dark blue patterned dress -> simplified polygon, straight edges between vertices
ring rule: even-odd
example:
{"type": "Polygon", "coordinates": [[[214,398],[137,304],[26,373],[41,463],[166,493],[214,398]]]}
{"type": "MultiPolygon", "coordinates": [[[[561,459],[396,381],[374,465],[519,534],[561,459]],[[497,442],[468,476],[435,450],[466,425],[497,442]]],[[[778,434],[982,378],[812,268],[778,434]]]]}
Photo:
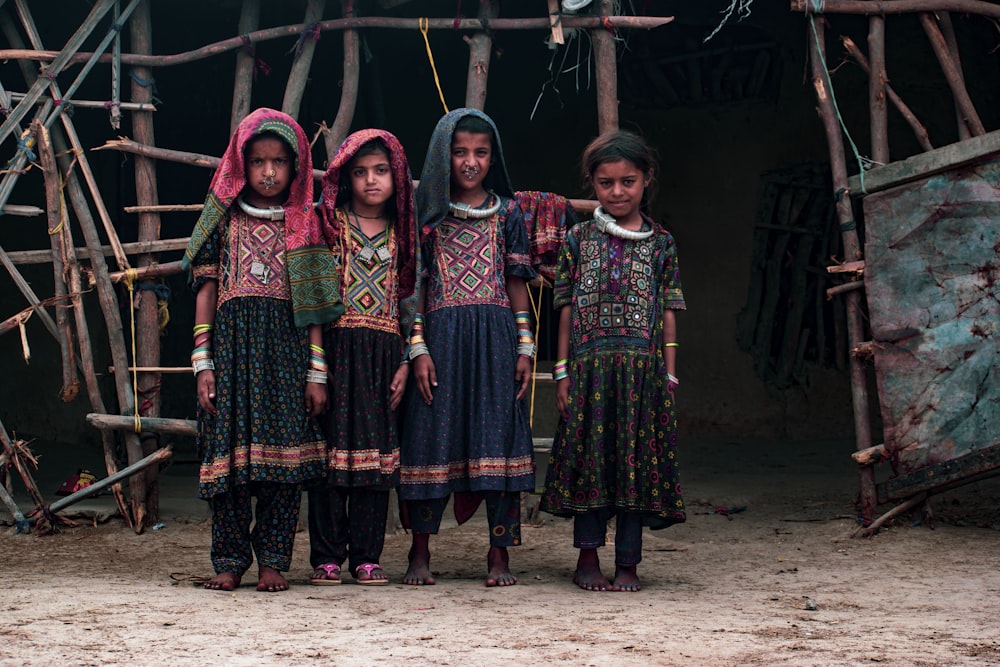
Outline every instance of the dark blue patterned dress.
{"type": "Polygon", "coordinates": [[[657,529],[685,520],[676,456],[676,411],[671,394],[667,390],[667,371],[663,353],[663,314],[666,309],[684,309],[674,238],[665,230],[646,218],[646,230],[652,225],[655,233],[646,240],[626,240],[604,234],[591,220],[569,230],[559,261],[553,304],[558,309],[571,306],[569,373],[569,421],[560,420],[552,450],[540,509],[561,516],[571,516],[594,510],[621,510],[641,513],[644,524],[657,529]]]}

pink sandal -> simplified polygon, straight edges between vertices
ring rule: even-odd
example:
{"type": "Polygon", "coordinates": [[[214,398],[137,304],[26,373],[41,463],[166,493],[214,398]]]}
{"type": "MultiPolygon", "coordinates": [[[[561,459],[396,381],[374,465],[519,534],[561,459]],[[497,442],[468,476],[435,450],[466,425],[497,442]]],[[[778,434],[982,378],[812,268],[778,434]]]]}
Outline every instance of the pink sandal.
{"type": "Polygon", "coordinates": [[[372,578],[372,572],[375,570],[382,570],[381,566],[376,563],[365,563],[360,565],[355,569],[353,574],[357,584],[362,585],[387,585],[389,582],[387,578],[379,579],[372,578]],[[368,576],[363,579],[359,576],[362,571],[368,576]]]}
{"type": "Polygon", "coordinates": [[[326,563],[314,567],[313,575],[310,579],[310,585],[325,586],[339,585],[342,583],[340,577],[340,566],[335,563],[326,563]],[[319,574],[321,572],[324,574],[319,574]]]}

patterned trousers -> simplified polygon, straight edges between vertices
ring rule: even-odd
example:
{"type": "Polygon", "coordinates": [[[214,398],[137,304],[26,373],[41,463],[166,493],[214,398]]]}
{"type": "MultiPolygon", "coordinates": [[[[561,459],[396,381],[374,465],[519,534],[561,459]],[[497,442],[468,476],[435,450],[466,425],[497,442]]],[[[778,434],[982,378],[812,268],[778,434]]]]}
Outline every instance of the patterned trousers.
{"type": "Polygon", "coordinates": [[[574,516],[574,547],[582,549],[594,549],[604,546],[606,542],[607,523],[611,516],[616,517],[615,554],[615,565],[623,567],[634,567],[642,561],[642,526],[641,515],[636,512],[604,510],[594,510],[574,516]]]}
{"type": "MultiPolygon", "coordinates": [[[[520,493],[486,491],[481,493],[485,499],[490,535],[490,547],[507,547],[520,545],[521,514],[520,493]]],[[[449,497],[431,499],[406,501],[412,533],[437,534],[449,497]]]]}
{"type": "Polygon", "coordinates": [[[279,571],[288,571],[291,566],[294,538],[298,520],[301,496],[301,485],[264,482],[253,482],[248,485],[236,485],[230,492],[219,494],[209,499],[212,516],[212,533],[211,560],[216,573],[229,572],[241,577],[249,569],[255,554],[259,567],[269,567],[279,571]],[[255,509],[251,501],[255,495],[257,500],[255,509]]]}
{"type": "Polygon", "coordinates": [[[349,558],[350,571],[354,572],[359,565],[367,563],[379,563],[384,543],[390,491],[363,487],[342,487],[322,486],[308,490],[308,517],[310,541],[310,563],[314,568],[327,563],[341,565],[349,558]]]}

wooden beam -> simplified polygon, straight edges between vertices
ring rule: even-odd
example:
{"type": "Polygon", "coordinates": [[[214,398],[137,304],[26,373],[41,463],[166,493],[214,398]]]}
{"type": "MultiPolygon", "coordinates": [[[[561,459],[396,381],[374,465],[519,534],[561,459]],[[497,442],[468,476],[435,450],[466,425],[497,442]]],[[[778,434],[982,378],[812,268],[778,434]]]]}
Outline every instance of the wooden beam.
{"type": "MultiPolygon", "coordinates": [[[[165,418],[146,418],[141,420],[143,430],[160,433],[169,433],[177,435],[193,437],[197,435],[197,421],[189,420],[165,418]]],[[[89,413],[86,418],[88,423],[100,429],[109,429],[127,431],[133,429],[135,425],[133,417],[129,416],[89,413]]]]}
{"type": "Polygon", "coordinates": [[[963,456],[919,469],[911,473],[891,478],[881,485],[887,500],[894,500],[909,497],[922,492],[931,492],[940,487],[957,482],[961,479],[988,472],[1000,468],[1000,445],[974,451],[963,456]]]}
{"type": "MultiPolygon", "coordinates": [[[[619,129],[617,63],[615,36],[611,24],[602,24],[591,30],[594,56],[596,63],[596,78],[598,126],[598,133],[602,134],[619,129]]],[[[614,0],[601,0],[598,10],[602,17],[608,17],[614,13],[614,0]]]]}
{"type": "Polygon", "coordinates": [[[823,0],[819,4],[813,0],[791,0],[791,10],[811,14],[833,14],[878,15],[905,14],[917,12],[931,12],[948,11],[969,14],[976,14],[1000,19],[1000,5],[982,0],[892,0],[888,2],[873,2],[869,0],[823,0]]]}
{"type": "MultiPolygon", "coordinates": [[[[154,252],[173,251],[186,249],[189,238],[179,238],[177,239],[167,239],[150,242],[138,242],[126,243],[122,246],[128,256],[154,252]]],[[[17,251],[8,253],[9,258],[13,264],[18,265],[42,264],[52,262],[52,254],[50,250],[34,250],[30,251],[17,251]]],[[[100,250],[104,256],[110,256],[114,253],[110,246],[101,246],[100,250]]],[[[87,254],[90,250],[85,247],[79,247],[75,248],[76,254],[87,254]]]]}

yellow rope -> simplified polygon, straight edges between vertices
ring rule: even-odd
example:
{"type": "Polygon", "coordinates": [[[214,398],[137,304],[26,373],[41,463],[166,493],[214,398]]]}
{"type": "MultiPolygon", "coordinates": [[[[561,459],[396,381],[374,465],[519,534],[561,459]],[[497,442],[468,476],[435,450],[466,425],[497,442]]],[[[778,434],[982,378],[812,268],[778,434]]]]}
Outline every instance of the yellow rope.
{"type": "Polygon", "coordinates": [[[134,407],[134,429],[137,434],[141,432],[141,420],[139,412],[139,407],[137,381],[137,356],[136,333],[134,298],[134,283],[138,276],[138,271],[134,268],[128,268],[125,272],[124,281],[127,287],[129,295],[129,306],[130,318],[133,377],[132,379],[134,407]]]}
{"type": "Polygon", "coordinates": [[[533,365],[532,369],[530,399],[529,406],[529,427],[533,427],[533,419],[535,404],[536,376],[537,370],[537,364],[539,348],[538,344],[540,327],[540,314],[542,291],[542,286],[539,284],[539,296],[537,302],[531,291],[530,282],[527,287],[532,312],[534,316],[536,325],[535,329],[536,353],[532,361],[533,365]]]}
{"type": "Polygon", "coordinates": [[[446,114],[449,112],[442,90],[438,74],[436,68],[428,37],[429,20],[425,17],[420,17],[418,22],[420,30],[424,40],[428,57],[432,70],[439,97],[446,114]]]}

